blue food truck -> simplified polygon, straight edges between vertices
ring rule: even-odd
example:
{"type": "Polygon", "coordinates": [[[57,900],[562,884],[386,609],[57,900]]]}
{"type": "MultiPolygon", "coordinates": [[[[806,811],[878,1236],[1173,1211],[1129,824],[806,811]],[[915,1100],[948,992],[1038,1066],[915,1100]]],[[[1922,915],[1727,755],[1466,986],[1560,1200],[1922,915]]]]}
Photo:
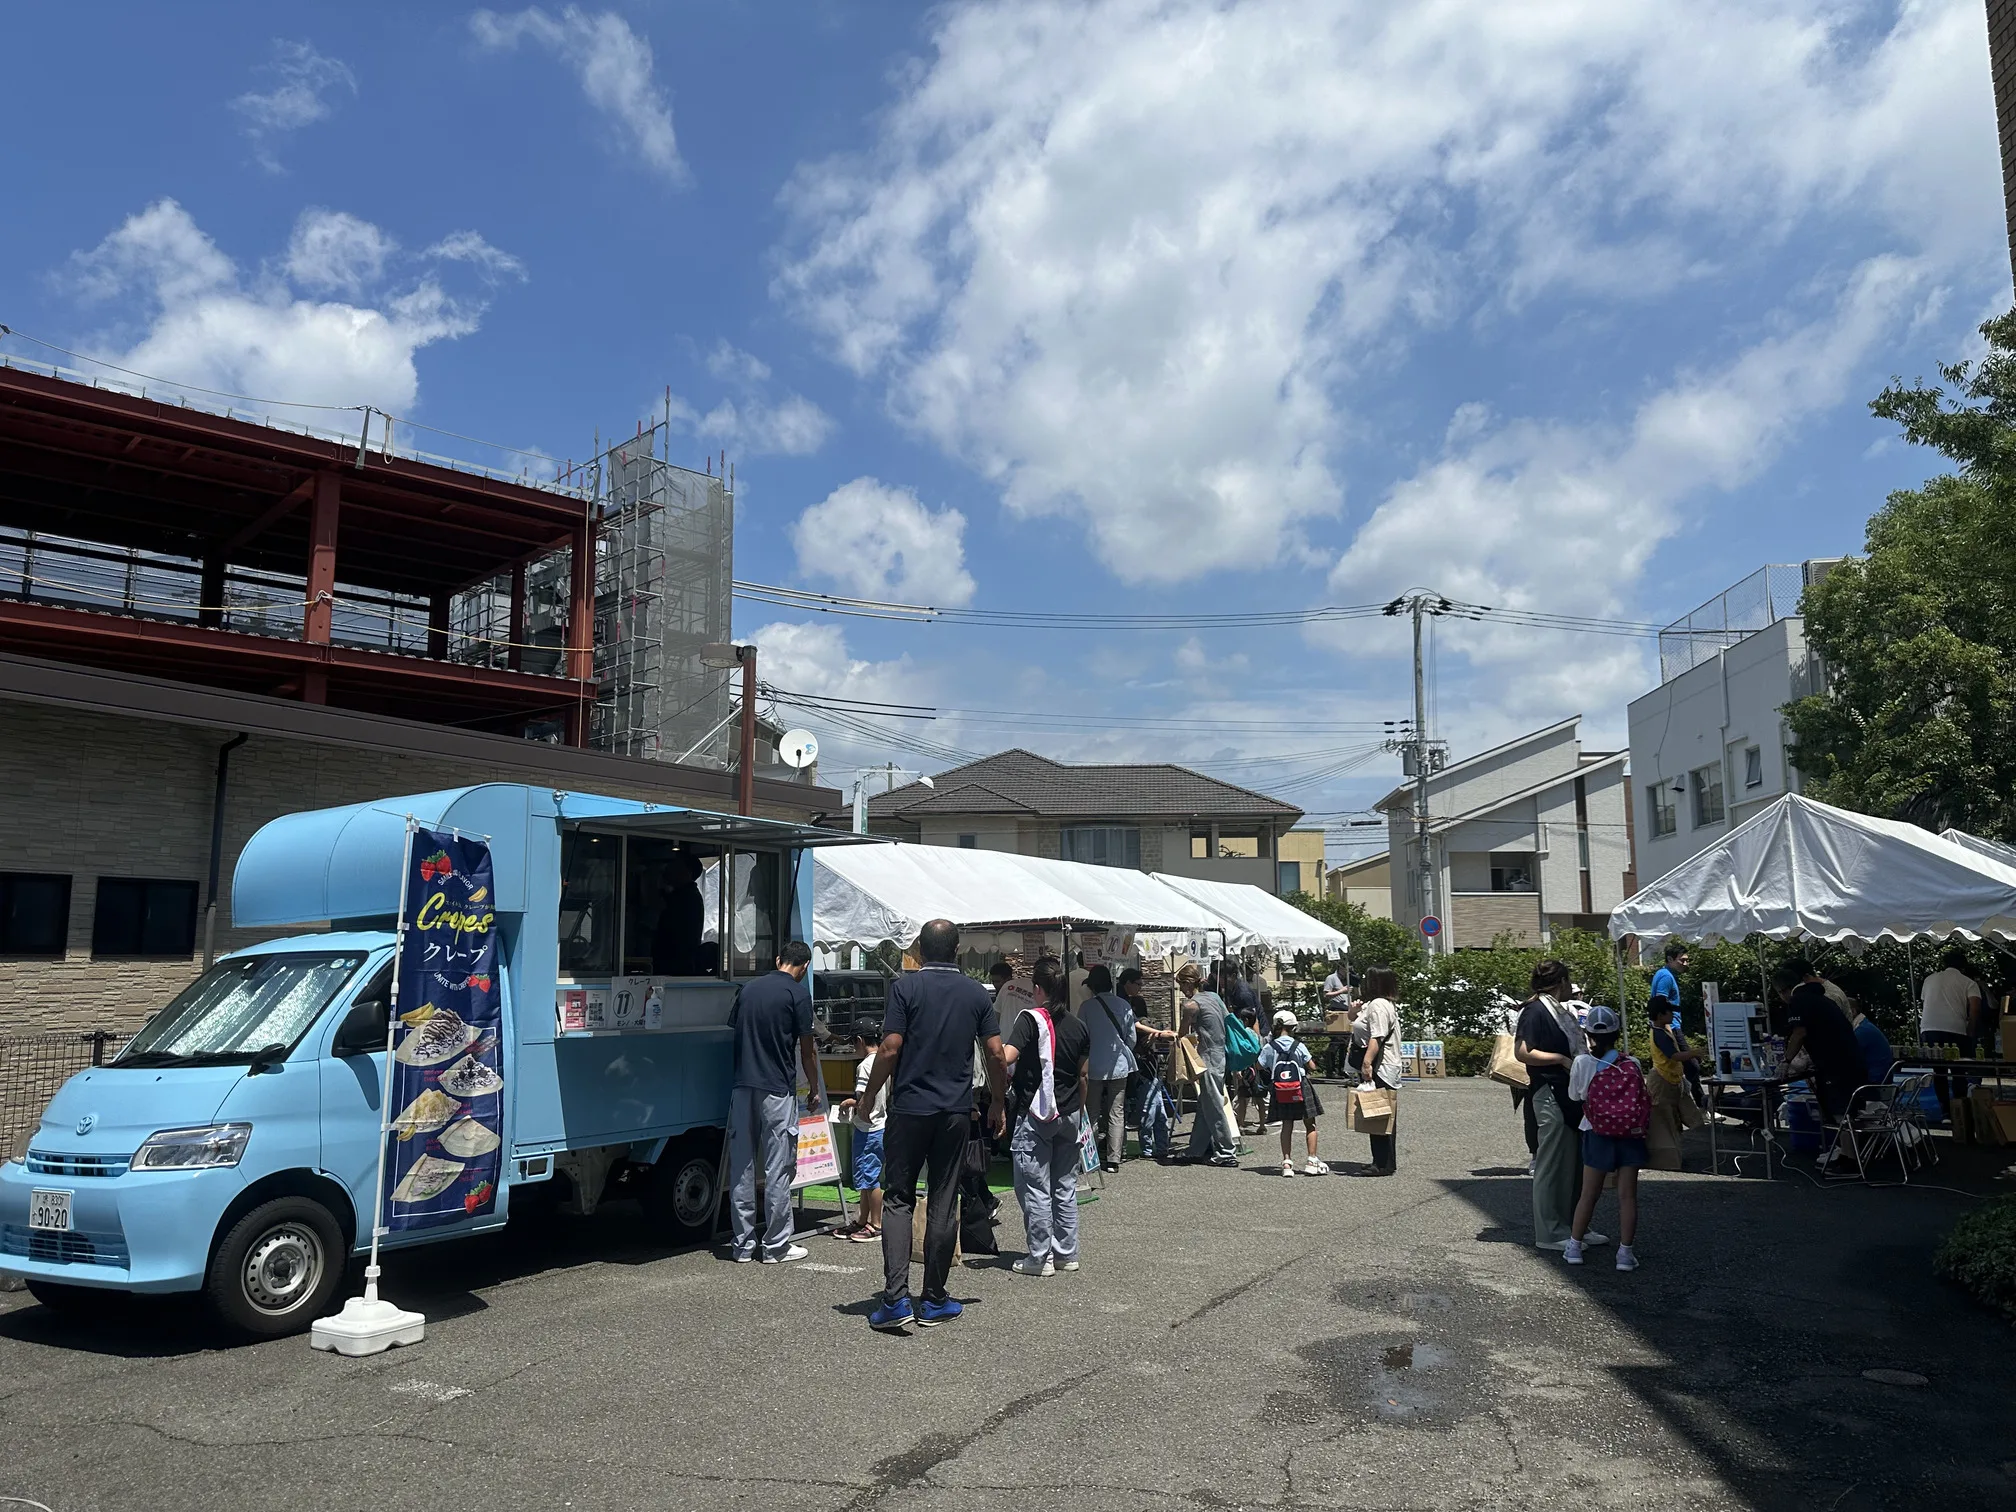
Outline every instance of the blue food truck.
{"type": "Polygon", "coordinates": [[[811,847],[866,838],[816,827],[510,784],[491,784],[282,816],[261,828],[240,854],[231,908],[237,928],[297,930],[226,956],[151,1018],[111,1063],[76,1074],[51,1101],[23,1159],[0,1165],[0,1272],[23,1277],[38,1300],[58,1308],[89,1302],[96,1292],[199,1293],[226,1327],[247,1338],[298,1332],[329,1311],[351,1255],[370,1248],[396,925],[408,821],[489,843],[502,975],[503,1174],[493,1207],[477,1218],[387,1235],[386,1248],[464,1237],[503,1226],[514,1198],[586,1214],[611,1195],[633,1196],[671,1239],[702,1241],[716,1225],[730,1073],[728,1020],[738,982],[771,970],[782,941],[811,934],[811,847]]]}

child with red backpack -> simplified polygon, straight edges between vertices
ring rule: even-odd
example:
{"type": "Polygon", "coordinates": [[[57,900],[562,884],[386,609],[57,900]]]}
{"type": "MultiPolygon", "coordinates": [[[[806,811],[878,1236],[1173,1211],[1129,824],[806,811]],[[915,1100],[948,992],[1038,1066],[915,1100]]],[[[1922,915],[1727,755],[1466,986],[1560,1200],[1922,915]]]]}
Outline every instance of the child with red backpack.
{"type": "Polygon", "coordinates": [[[1582,1105],[1581,1135],[1583,1182],[1564,1256],[1568,1264],[1584,1264],[1583,1243],[1607,1174],[1617,1173],[1620,1229],[1616,1269],[1629,1272],[1639,1268],[1633,1247],[1636,1232],[1639,1170],[1649,1162],[1646,1138],[1652,1109],[1640,1066],[1617,1048],[1622,1028],[1615,1011],[1599,1006],[1590,1009],[1584,1026],[1591,1050],[1575,1057],[1570,1070],[1569,1098],[1582,1105]]]}
{"type": "Polygon", "coordinates": [[[1285,1008],[1274,1015],[1272,1036],[1259,1052],[1258,1071],[1268,1090],[1268,1116],[1280,1126],[1283,1176],[1292,1177],[1297,1173],[1292,1157],[1294,1124],[1299,1120],[1305,1128],[1307,1157],[1301,1173],[1308,1176],[1330,1175],[1329,1167],[1317,1157],[1317,1119],[1323,1110],[1312,1078],[1314,1057],[1294,1033],[1295,1015],[1285,1008]]]}

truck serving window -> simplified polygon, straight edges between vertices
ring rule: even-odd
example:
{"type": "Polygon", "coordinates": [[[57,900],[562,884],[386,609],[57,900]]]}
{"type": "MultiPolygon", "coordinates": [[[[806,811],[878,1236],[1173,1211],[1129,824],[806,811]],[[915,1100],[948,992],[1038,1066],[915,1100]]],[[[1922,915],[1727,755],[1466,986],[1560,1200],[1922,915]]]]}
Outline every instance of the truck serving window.
{"type": "Polygon", "coordinates": [[[717,856],[712,848],[664,838],[632,836],[627,840],[625,937],[626,968],[630,973],[680,977],[720,976],[720,947],[706,932],[709,894],[716,885],[717,856]]]}
{"type": "Polygon", "coordinates": [[[623,842],[620,837],[569,830],[562,837],[562,883],[558,925],[560,974],[578,978],[610,977],[617,971],[619,884],[623,842]]]}
{"type": "Polygon", "coordinates": [[[733,855],[729,886],[731,905],[731,948],[734,976],[741,980],[773,970],[781,943],[778,931],[780,857],[765,853],[738,853],[733,855]]]}
{"type": "Polygon", "coordinates": [[[249,1059],[257,1052],[276,1045],[292,1049],[366,957],[361,952],[269,954],[226,960],[201,976],[155,1016],[131,1040],[114,1063],[124,1066],[165,1065],[184,1061],[249,1059]]]}

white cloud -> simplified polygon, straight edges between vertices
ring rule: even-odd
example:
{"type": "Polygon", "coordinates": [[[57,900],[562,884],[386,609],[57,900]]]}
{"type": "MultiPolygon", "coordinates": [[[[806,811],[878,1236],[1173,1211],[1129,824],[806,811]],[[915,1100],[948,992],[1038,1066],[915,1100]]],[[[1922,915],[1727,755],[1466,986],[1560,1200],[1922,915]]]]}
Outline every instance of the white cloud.
{"type": "MultiPolygon", "coordinates": [[[[765,684],[794,693],[848,698],[855,700],[918,704],[930,701],[920,689],[920,673],[907,655],[892,661],[874,662],[852,656],[839,625],[777,622],[756,629],[747,639],[757,645],[759,674],[765,684]]],[[[821,723],[812,711],[785,709],[786,717],[796,722],[821,723]]]]}
{"type": "Polygon", "coordinates": [[[587,13],[570,4],[555,16],[536,6],[507,15],[480,9],[470,16],[471,33],[483,47],[509,50],[527,38],[559,57],[575,71],[588,102],[613,123],[642,162],[674,183],[684,183],[689,175],[678,151],[671,110],[655,79],[652,46],[614,12],[587,13]]]}
{"type": "Polygon", "coordinates": [[[1250,668],[1250,659],[1244,652],[1233,652],[1221,658],[1210,657],[1199,636],[1191,635],[1178,646],[1173,656],[1175,668],[1189,678],[1197,678],[1247,672],[1250,668]]]}
{"type": "MultiPolygon", "coordinates": [[[[1982,276],[2000,247],[1987,64],[1978,4],[1955,0],[1844,8],[1821,0],[1554,1],[1512,6],[1481,0],[1311,6],[1304,0],[971,0],[939,11],[931,58],[907,74],[868,154],[807,166],[783,197],[800,229],[774,288],[852,369],[882,382],[895,415],[996,482],[1011,513],[1075,518],[1112,571],[1131,582],[1181,581],[1213,568],[1308,557],[1308,538],[1342,513],[1351,471],[1386,459],[1382,404],[1422,337],[1458,324],[1506,321],[1547,298],[1625,309],[1712,280],[1748,297],[1761,258],[1822,226],[1845,247],[1889,247],[1946,275],[1982,276]]],[[[1701,487],[1722,487],[1759,439],[1740,428],[1722,467],[1689,464],[1701,487]]],[[[1847,270],[1801,258],[1796,276],[1838,290],[1847,270]]],[[[1639,418],[1646,448],[1686,405],[1677,392],[1672,413],[1639,418]]],[[[1533,446],[1564,445],[1539,421],[1533,446]]]]}
{"type": "Polygon", "coordinates": [[[672,396],[671,420],[701,439],[724,446],[740,455],[779,454],[801,456],[815,454],[836,429],[833,420],[814,402],[793,392],[774,400],[764,391],[772,370],[752,355],[721,340],[706,361],[708,372],[736,391],[704,411],[682,396],[672,396]]]}
{"type": "MultiPolygon", "coordinates": [[[[1802,420],[1843,403],[1852,376],[1884,336],[1908,320],[1930,281],[1925,263],[1879,256],[1856,269],[1837,304],[1803,324],[1759,341],[1715,372],[1683,374],[1641,403],[1627,424],[1614,428],[1523,419],[1500,424],[1468,407],[1453,420],[1442,456],[1390,489],[1331,573],[1330,588],[1346,602],[1373,602],[1418,585],[1471,603],[1589,617],[1627,617],[1628,597],[1656,547],[1687,528],[1686,499],[1704,490],[1737,488],[1767,467],[1802,420]]],[[[1609,721],[1646,683],[1644,642],[1509,627],[1501,623],[1446,620],[1438,630],[1445,646],[1463,653],[1475,675],[1468,706],[1458,717],[1483,738],[1581,710],[1609,721]]],[[[1359,656],[1376,647],[1401,652],[1399,632],[1369,636],[1362,623],[1350,626],[1349,645],[1359,656]]]]}
{"type": "Polygon", "coordinates": [[[94,343],[107,360],[168,381],[271,399],[342,405],[366,403],[396,412],[410,411],[419,391],[415,354],[432,343],[475,331],[482,308],[454,299],[430,274],[403,288],[368,295],[395,243],[377,226],[320,209],[304,212],[280,267],[305,290],[343,289],[359,302],[303,298],[285,281],[268,275],[249,279],[174,200],[163,199],[134,215],[95,248],[72,258],[73,285],[88,299],[118,303],[123,332],[94,343]]]}
{"type": "Polygon", "coordinates": [[[836,489],[822,501],[806,509],[791,530],[801,574],[828,578],[857,595],[949,607],[970,603],[977,586],[963,564],[964,515],[954,509],[929,510],[911,490],[888,486],[871,477],[860,477],[836,489]]]}
{"type": "Polygon", "coordinates": [[[507,277],[523,282],[527,276],[523,262],[518,258],[495,247],[474,230],[460,230],[451,233],[427,249],[425,255],[431,258],[470,263],[487,279],[494,282],[507,277]]]}
{"type": "Polygon", "coordinates": [[[243,130],[253,144],[257,159],[270,173],[283,171],[274,150],[278,137],[329,118],[335,112],[329,96],[346,91],[353,96],[358,92],[355,76],[345,63],[322,54],[308,42],[275,40],[272,59],[258,71],[273,81],[273,88],[262,92],[249,92],[234,99],[230,105],[244,120],[243,130]]]}
{"type": "Polygon", "coordinates": [[[311,208],[298,217],[285,259],[286,270],[292,280],[304,289],[357,296],[380,280],[388,259],[397,251],[397,243],[377,226],[343,212],[311,208]]]}

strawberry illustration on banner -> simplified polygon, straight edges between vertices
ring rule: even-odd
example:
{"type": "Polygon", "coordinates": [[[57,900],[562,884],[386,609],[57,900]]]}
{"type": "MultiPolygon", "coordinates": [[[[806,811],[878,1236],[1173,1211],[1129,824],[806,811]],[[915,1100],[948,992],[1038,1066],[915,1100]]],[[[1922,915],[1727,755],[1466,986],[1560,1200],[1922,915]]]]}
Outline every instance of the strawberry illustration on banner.
{"type": "Polygon", "coordinates": [[[414,832],[404,914],[390,1096],[390,1123],[398,1136],[388,1152],[385,1228],[396,1231],[479,1218],[493,1210],[502,1161],[502,1095],[506,1080],[497,971],[500,932],[491,899],[492,863],[486,843],[423,829],[414,832]]]}

